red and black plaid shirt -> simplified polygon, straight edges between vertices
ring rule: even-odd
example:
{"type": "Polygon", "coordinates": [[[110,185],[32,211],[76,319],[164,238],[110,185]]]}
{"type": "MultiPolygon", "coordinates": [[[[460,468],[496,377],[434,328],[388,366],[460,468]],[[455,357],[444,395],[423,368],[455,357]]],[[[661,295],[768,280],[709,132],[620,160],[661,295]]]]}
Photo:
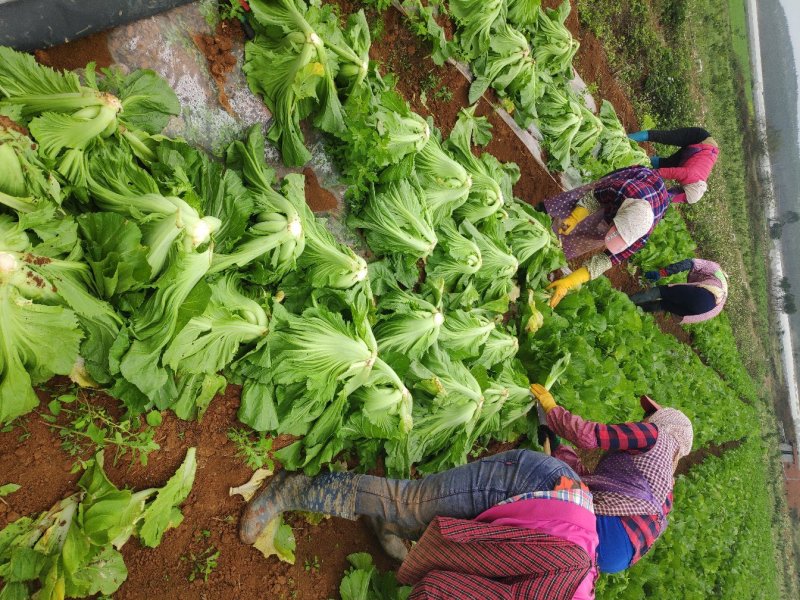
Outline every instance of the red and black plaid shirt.
{"type": "MultiPolygon", "coordinates": [[[[595,428],[598,446],[603,449],[613,451],[627,451],[633,453],[640,453],[648,450],[654,446],[658,437],[658,428],[653,424],[641,422],[632,422],[620,424],[610,425],[598,423],[595,428]]],[[[644,515],[624,516],[619,518],[634,548],[634,553],[631,564],[635,563],[647,552],[666,526],[666,517],[672,509],[673,495],[670,491],[662,508],[663,515],[644,515]]]]}
{"type": "Polygon", "coordinates": [[[604,450],[642,452],[647,450],[654,446],[658,437],[658,428],[653,424],[641,422],[626,423],[610,425],[598,423],[595,428],[598,446],[604,450]]]}
{"type": "Polygon", "coordinates": [[[647,553],[655,541],[660,535],[666,527],[666,517],[672,509],[673,495],[671,491],[667,497],[663,506],[664,519],[662,520],[656,515],[641,515],[622,517],[619,518],[634,548],[634,553],[630,564],[633,565],[643,556],[647,553]]]}

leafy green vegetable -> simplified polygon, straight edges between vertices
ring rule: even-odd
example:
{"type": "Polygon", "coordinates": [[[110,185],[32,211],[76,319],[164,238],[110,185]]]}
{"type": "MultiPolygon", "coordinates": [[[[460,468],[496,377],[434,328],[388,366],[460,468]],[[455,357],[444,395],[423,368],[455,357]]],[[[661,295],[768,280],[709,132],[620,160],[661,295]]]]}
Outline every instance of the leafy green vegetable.
{"type": "Polygon", "coordinates": [[[39,145],[39,152],[48,158],[55,158],[67,150],[62,158],[68,161],[73,160],[78,152],[91,146],[96,140],[107,138],[117,132],[120,123],[126,126],[122,136],[137,140],[136,135],[126,130],[141,128],[150,133],[158,133],[170,116],[179,112],[180,108],[176,96],[164,81],[152,71],[138,71],[121,80],[116,96],[98,89],[93,66],[87,70],[86,85],[81,85],[77,76],[71,73],[61,73],[40,65],[29,55],[17,52],[5,47],[0,47],[0,109],[9,108],[18,112],[39,145]]]}
{"type": "Polygon", "coordinates": [[[296,261],[305,248],[304,228],[301,216],[305,206],[304,179],[302,175],[290,174],[283,181],[283,195],[266,188],[256,199],[258,212],[255,223],[249,227],[245,236],[237,243],[234,252],[226,255],[214,254],[210,273],[217,273],[235,266],[241,267],[248,266],[254,273],[251,277],[260,283],[273,282],[295,267],[296,261]],[[258,260],[258,267],[254,270],[250,263],[258,260]]]}
{"type": "Polygon", "coordinates": [[[284,522],[282,517],[278,516],[266,525],[254,544],[255,547],[267,558],[274,555],[280,560],[289,564],[295,564],[295,556],[296,542],[291,527],[284,522]]]}
{"type": "MultiPolygon", "coordinates": [[[[179,328],[180,313],[174,308],[182,306],[211,266],[211,250],[201,253],[185,253],[180,255],[156,284],[156,293],[150,296],[131,322],[130,330],[133,340],[119,363],[120,373],[155,405],[160,408],[166,407],[177,395],[174,381],[169,370],[161,361],[161,354],[179,328]]],[[[197,307],[185,316],[191,318],[191,312],[201,313],[208,300],[208,295],[203,302],[201,294],[197,307]]]]}
{"type": "Polygon", "coordinates": [[[365,280],[368,274],[367,266],[364,260],[358,256],[348,247],[336,241],[327,229],[323,221],[317,220],[311,211],[306,207],[303,212],[303,220],[305,236],[305,248],[298,260],[298,265],[307,270],[309,280],[312,286],[321,288],[328,287],[338,289],[348,289],[365,280]]]}
{"type": "Polygon", "coordinates": [[[508,172],[490,154],[484,154],[479,158],[472,153],[471,145],[473,138],[486,140],[487,126],[485,117],[474,117],[475,106],[460,112],[459,119],[453,129],[447,143],[448,148],[471,176],[472,184],[466,203],[456,210],[455,214],[460,219],[469,219],[476,222],[495,214],[504,204],[506,195],[510,198],[510,188],[519,176],[518,169],[514,175],[512,166],[508,172]]]}
{"type": "Polygon", "coordinates": [[[412,590],[411,586],[399,586],[393,572],[380,573],[373,563],[372,557],[366,553],[349,554],[347,559],[351,566],[345,573],[339,588],[342,600],[407,600],[412,590]]]}
{"type": "Polygon", "coordinates": [[[35,211],[49,204],[56,206],[61,205],[62,197],[60,186],[56,178],[49,172],[33,150],[34,145],[30,138],[18,132],[0,125],[0,204],[20,213],[27,213],[35,211]]]}
{"type": "Polygon", "coordinates": [[[437,233],[439,243],[429,260],[426,271],[429,277],[443,280],[448,289],[468,287],[471,277],[482,268],[482,259],[480,250],[474,241],[460,233],[452,219],[446,219],[440,223],[437,233]]]}
{"type": "Polygon", "coordinates": [[[507,0],[508,14],[508,21],[520,27],[534,27],[538,21],[540,10],[541,0],[507,0]]]}
{"type": "Polygon", "coordinates": [[[358,48],[351,48],[339,28],[330,6],[291,0],[253,0],[251,7],[257,34],[254,40],[247,43],[244,68],[251,90],[262,95],[273,114],[274,122],[269,132],[269,139],[279,143],[285,163],[289,166],[302,166],[312,157],[304,145],[300,124],[301,119],[314,115],[315,125],[329,133],[340,133],[345,129],[344,114],[335,81],[339,73],[348,80],[351,88],[360,86],[368,69],[364,48],[369,46],[368,29],[362,19],[351,20],[349,40],[358,48]]]}
{"type": "Polygon", "coordinates": [[[529,45],[524,35],[515,29],[506,25],[493,33],[489,50],[475,61],[476,78],[470,86],[469,99],[471,103],[476,102],[490,86],[500,92],[515,95],[518,105],[532,109],[540,95],[539,86],[539,78],[529,45]]]}
{"type": "Polygon", "coordinates": [[[486,301],[505,299],[507,303],[507,298],[514,286],[514,278],[519,267],[519,263],[496,230],[487,230],[485,234],[478,230],[470,221],[465,219],[461,224],[460,228],[463,234],[469,237],[476,244],[480,251],[482,259],[481,267],[474,277],[476,287],[486,301]]]}
{"type": "MultiPolygon", "coordinates": [[[[504,220],[502,226],[506,233],[507,240],[515,257],[523,267],[533,263],[538,254],[557,248],[559,243],[555,234],[552,230],[550,218],[544,212],[535,210],[531,205],[515,200],[506,206],[507,215],[504,220]]],[[[555,269],[551,269],[548,273],[555,269]]]]}
{"type": "Polygon", "coordinates": [[[381,297],[378,306],[379,317],[374,329],[379,351],[383,353],[400,353],[411,359],[418,358],[436,343],[445,320],[442,310],[442,290],[434,285],[428,284],[422,294],[414,294],[397,288],[381,297]]]}
{"type": "Polygon", "coordinates": [[[40,598],[86,597],[100,594],[108,596],[114,593],[127,577],[127,570],[119,550],[132,536],[138,536],[143,543],[152,546],[159,544],[165,527],[179,524],[182,515],[177,507],[190,492],[195,470],[194,448],[190,448],[182,465],[166,486],[133,492],[116,488],[108,479],[103,469],[103,452],[90,461],[78,484],[80,491],[58,502],[49,510],[33,518],[23,517],[7,525],[0,533],[0,576],[5,580],[4,597],[28,597],[32,594],[40,598]]]}
{"type": "Polygon", "coordinates": [[[492,30],[496,23],[505,19],[506,9],[506,0],[450,0],[449,5],[451,13],[464,27],[464,31],[459,33],[459,42],[463,52],[468,59],[474,59],[485,53],[489,46],[492,30]]]}
{"type": "Polygon", "coordinates": [[[22,488],[19,484],[10,483],[0,486],[0,497],[4,497],[17,491],[22,488]]]}
{"type": "Polygon", "coordinates": [[[175,372],[212,375],[220,371],[234,359],[241,345],[255,343],[268,333],[268,319],[265,311],[258,303],[243,294],[234,275],[229,274],[224,276],[211,286],[211,298],[203,314],[192,318],[188,322],[173,339],[165,351],[162,360],[163,364],[170,367],[175,372]]]}
{"type": "Polygon", "coordinates": [[[515,357],[519,349],[519,343],[516,336],[506,332],[496,326],[490,333],[484,344],[481,352],[478,358],[471,363],[490,369],[496,365],[503,363],[515,357]]]}
{"type": "Polygon", "coordinates": [[[406,179],[388,185],[377,193],[373,193],[357,215],[350,218],[350,225],[366,230],[367,242],[373,250],[382,254],[402,253],[414,258],[425,258],[432,252],[438,241],[419,190],[406,179]]]}
{"type": "Polygon", "coordinates": [[[165,531],[170,528],[176,527],[181,523],[183,516],[177,508],[186,498],[192,489],[197,465],[195,455],[195,448],[189,448],[184,461],[163,488],[158,489],[155,499],[143,510],[141,517],[141,524],[138,531],[138,535],[144,546],[155,547],[159,545],[165,531]]]}
{"type": "MultiPolygon", "coordinates": [[[[69,374],[78,356],[79,347],[83,334],[76,314],[69,309],[49,284],[34,271],[20,252],[0,251],[0,320],[3,324],[3,334],[0,340],[0,421],[7,422],[33,409],[39,402],[31,386],[47,380],[55,374],[69,374]]],[[[31,256],[37,262],[48,260],[31,256]]]]}
{"type": "Polygon", "coordinates": [[[86,213],[78,217],[77,222],[81,236],[84,242],[85,258],[91,269],[96,290],[101,297],[110,300],[128,292],[139,290],[150,281],[151,268],[147,260],[147,250],[141,243],[142,235],[140,229],[135,223],[116,213],[86,213]]]}
{"type": "Polygon", "coordinates": [[[468,311],[456,310],[447,314],[445,322],[439,337],[439,346],[446,351],[454,360],[462,360],[477,357],[496,327],[495,322],[477,310],[468,311]]]}
{"type": "Polygon", "coordinates": [[[538,112],[538,124],[545,137],[547,148],[551,156],[551,161],[556,168],[563,171],[570,166],[572,159],[571,148],[574,140],[583,122],[581,105],[566,84],[562,87],[548,86],[537,108],[538,112]]]}
{"type": "Polygon", "coordinates": [[[466,201],[472,184],[472,179],[465,169],[444,150],[439,139],[436,135],[432,135],[419,153],[415,156],[415,172],[418,178],[431,221],[434,225],[438,225],[449,216],[466,201]]]}
{"type": "Polygon", "coordinates": [[[571,10],[570,0],[564,0],[557,9],[551,9],[541,10],[536,23],[536,31],[533,39],[534,57],[537,63],[553,74],[565,75],[568,80],[572,77],[572,62],[580,44],[574,39],[565,24],[571,10]]]}

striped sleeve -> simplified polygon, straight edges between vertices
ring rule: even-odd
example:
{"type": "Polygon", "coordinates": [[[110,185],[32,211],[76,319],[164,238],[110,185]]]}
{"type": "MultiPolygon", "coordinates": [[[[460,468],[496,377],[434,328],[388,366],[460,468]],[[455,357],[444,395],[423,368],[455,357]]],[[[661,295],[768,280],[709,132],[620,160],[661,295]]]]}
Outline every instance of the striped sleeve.
{"type": "Polygon", "coordinates": [[[613,425],[609,425],[597,423],[595,427],[595,434],[597,438],[598,447],[607,450],[616,450],[620,451],[633,450],[646,450],[654,446],[658,437],[658,429],[654,424],[639,422],[631,422],[613,425]]]}

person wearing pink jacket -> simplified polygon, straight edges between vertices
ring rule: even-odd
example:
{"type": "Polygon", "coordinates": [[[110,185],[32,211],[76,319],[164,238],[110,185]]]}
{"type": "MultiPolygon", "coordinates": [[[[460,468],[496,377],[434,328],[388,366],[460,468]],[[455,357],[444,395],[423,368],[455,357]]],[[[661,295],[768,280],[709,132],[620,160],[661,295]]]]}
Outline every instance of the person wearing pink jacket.
{"type": "Polygon", "coordinates": [[[663,179],[677,181],[681,186],[669,189],[672,202],[694,204],[703,196],[707,189],[707,180],[719,156],[719,147],[707,130],[698,127],[667,130],[649,130],[632,133],[627,137],[638,142],[646,141],[678,146],[679,150],[667,158],[656,156],[651,157],[652,166],[663,179]]]}
{"type": "Polygon", "coordinates": [[[686,283],[659,285],[632,295],[631,300],[646,312],[668,312],[682,317],[681,324],[695,323],[711,319],[721,312],[728,296],[728,284],[726,275],[717,262],[701,259],[686,259],[663,268],[645,273],[645,278],[654,283],[665,277],[679,273],[689,271],[686,283]]]}

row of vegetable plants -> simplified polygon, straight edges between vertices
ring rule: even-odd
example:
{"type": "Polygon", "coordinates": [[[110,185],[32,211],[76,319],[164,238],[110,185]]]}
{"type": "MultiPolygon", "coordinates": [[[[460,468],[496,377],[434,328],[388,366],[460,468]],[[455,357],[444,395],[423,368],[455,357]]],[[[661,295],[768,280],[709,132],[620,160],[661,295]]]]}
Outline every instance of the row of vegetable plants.
{"type": "MultiPolygon", "coordinates": [[[[327,5],[252,1],[257,37],[248,45],[245,69],[252,87],[264,96],[276,119],[269,133],[288,163],[299,163],[306,154],[299,122],[309,117],[327,134],[350,187],[348,224],[361,255],[336,239],[305,205],[302,176],[289,174],[279,183],[264,162],[264,141],[257,128],[217,159],[159,132],[180,107],[172,91],[152,72],[85,71],[82,79],[39,66],[30,57],[0,48],[0,112],[20,126],[4,124],[0,227],[0,311],[4,325],[0,386],[0,417],[4,422],[24,414],[39,404],[31,387],[56,374],[69,374],[83,385],[106,388],[131,414],[170,409],[183,419],[199,418],[227,381],[243,384],[239,419],[259,431],[292,434],[300,439],[276,454],[283,467],[315,473],[346,451],[366,470],[382,456],[391,475],[433,472],[466,461],[470,452],[494,439],[511,440],[536,429],[528,382],[548,380],[566,404],[596,418],[623,418],[631,412],[631,396],[661,380],[660,398],[702,421],[697,438],[721,441],[740,434],[746,411],[724,383],[602,281],[565,300],[554,315],[539,292],[548,273],[564,263],[546,216],[512,198],[517,167],[472,150],[490,140],[489,124],[466,109],[448,139],[413,112],[369,60],[369,29],[362,13],[351,15],[343,29],[327,5]],[[685,385],[666,385],[676,371],[688,373],[685,385]],[[712,410],[712,401],[725,404],[729,419],[712,410]]],[[[0,533],[0,574],[18,590],[50,585],[43,555],[70,566],[71,539],[87,522],[82,518],[69,524],[51,547],[38,525],[25,537],[17,520],[0,533]],[[39,561],[40,570],[16,571],[22,553],[39,561]]],[[[69,587],[69,596],[112,592],[124,578],[119,570],[103,588],[69,587]]],[[[120,527],[129,533],[143,526],[138,495],[120,527]]],[[[109,548],[97,543],[79,559],[103,573],[94,559],[109,548]]],[[[170,496],[170,507],[184,499],[188,489],[170,496]]],[[[161,502],[173,526],[180,519],[161,502]]]]}
{"type": "MultiPolygon", "coordinates": [[[[578,84],[572,63],[580,45],[564,24],[572,9],[569,0],[564,0],[556,9],[542,8],[540,0],[493,0],[486,2],[471,0],[435,0],[423,3],[419,0],[404,0],[400,4],[416,25],[415,30],[429,40],[433,45],[432,59],[440,65],[450,58],[469,65],[474,75],[469,92],[469,101],[474,104],[490,87],[522,128],[532,128],[548,153],[548,164],[553,171],[574,171],[581,177],[593,179],[625,166],[650,163],[644,151],[628,139],[611,103],[603,100],[598,112],[587,103],[587,92],[578,84]],[[454,24],[454,33],[449,37],[442,23],[445,19],[454,24]]],[[[390,4],[384,0],[372,0],[365,3],[384,10],[390,4]]]]}
{"type": "MultiPolygon", "coordinates": [[[[690,327],[696,349],[707,363],[718,372],[741,397],[753,403],[758,402],[755,384],[742,363],[727,317],[723,316],[713,321],[690,327]]],[[[633,260],[643,270],[651,270],[695,254],[696,246],[679,212],[671,212],[654,234],[653,242],[633,260]]],[[[772,511],[765,490],[770,486],[760,485],[748,490],[753,497],[751,501],[763,510],[758,517],[762,523],[758,544],[749,547],[750,556],[741,563],[747,566],[729,578],[728,585],[717,585],[715,592],[726,597],[738,597],[742,584],[752,586],[760,563],[771,564],[772,559],[768,550],[774,542],[764,533],[769,530],[768,516],[772,511]]],[[[739,411],[740,406],[730,395],[727,402],[709,403],[708,412],[702,419],[719,420],[720,411],[738,421],[739,425],[726,432],[720,439],[751,433],[752,425],[757,422],[755,413],[748,410],[739,411]],[[732,407],[738,412],[732,413],[726,412],[732,407]],[[740,426],[744,423],[751,423],[749,427],[740,426]]],[[[421,3],[405,2],[404,7],[413,9],[408,14],[422,14],[424,18],[416,20],[416,31],[436,33],[428,38],[433,41],[433,57],[439,56],[446,42],[443,32],[434,19],[430,5],[423,7],[421,3]]],[[[627,592],[622,592],[623,587],[618,584],[599,588],[600,597],[646,597],[643,588],[653,591],[652,582],[645,583],[648,577],[639,569],[633,575],[627,592]]],[[[755,480],[763,480],[763,451],[754,440],[745,459],[740,456],[724,457],[718,461],[734,463],[734,469],[747,469],[752,472],[755,480]]],[[[576,409],[590,410],[600,418],[636,418],[633,414],[608,410],[603,403],[575,402],[576,409]]],[[[695,531],[706,533],[710,529],[718,530],[716,521],[707,513],[693,512],[685,517],[695,531]]],[[[737,488],[723,485],[715,485],[725,504],[738,501],[737,488]]],[[[646,390],[652,379],[672,382],[676,379],[666,372],[658,376],[659,362],[656,357],[655,370],[643,382],[646,390]]],[[[599,363],[594,368],[576,374],[577,378],[568,376],[564,381],[570,385],[586,376],[592,377],[604,372],[599,363]]],[[[690,558],[684,550],[680,555],[691,564],[706,563],[703,548],[695,548],[690,558]]],[[[590,385],[580,390],[578,396],[582,401],[598,397],[598,386],[590,385]]],[[[649,340],[642,346],[642,339],[628,346],[650,348],[654,357],[660,356],[658,345],[649,340]]],[[[651,568],[653,573],[663,573],[662,553],[652,559],[659,563],[651,568]]],[[[725,523],[736,531],[743,515],[737,515],[725,523]]],[[[769,598],[775,586],[768,585],[758,593],[769,598]]],[[[733,553],[716,552],[717,564],[720,555],[733,560],[733,553]]],[[[697,574],[697,578],[709,580],[708,574],[716,570],[705,571],[697,574]]],[[[683,347],[688,362],[698,359],[683,347]]],[[[660,590],[673,589],[668,583],[660,581],[660,590]]],[[[523,4],[510,2],[510,10],[523,4]]],[[[699,387],[685,390],[688,396],[692,389],[702,389],[702,382],[699,387]]],[[[598,343],[590,334],[586,339],[598,343]]],[[[682,521],[684,517],[679,512],[676,518],[682,521]]],[[[566,375],[573,375],[570,366],[566,375]]],[[[571,347],[573,357],[577,352],[571,347]]],[[[606,353],[613,350],[605,347],[606,353]]],[[[619,380],[619,376],[611,378],[619,380]]],[[[708,587],[708,581],[703,582],[708,587]]]]}
{"type": "MultiPolygon", "coordinates": [[[[642,317],[625,296],[611,290],[607,282],[600,281],[564,301],[568,303],[555,315],[539,304],[544,326],[531,336],[520,331],[521,347],[519,355],[532,378],[541,380],[551,367],[554,357],[569,351],[571,358],[561,378],[554,388],[565,405],[598,420],[623,420],[637,417],[630,398],[640,393],[652,393],[685,411],[696,422],[698,444],[703,445],[711,441],[719,442],[744,436],[756,418],[755,412],[740,402],[736,393],[704,366],[688,347],[661,333],[649,317],[642,317]]],[[[354,570],[343,582],[342,597],[371,597],[385,579],[370,567],[354,570]],[[356,576],[362,595],[355,595],[352,586],[356,576]]],[[[694,247],[679,217],[675,230],[664,233],[675,237],[675,248],[661,251],[665,255],[649,257],[666,265],[668,253],[692,254],[694,247]]],[[[408,592],[390,587],[383,597],[401,597],[408,592]]],[[[709,515],[704,513],[694,526],[706,527],[709,515]]],[[[770,540],[761,539],[758,546],[763,550],[769,546],[770,540]]],[[[620,593],[611,587],[605,597],[617,597],[620,593]]],[[[350,206],[357,212],[360,202],[357,198],[350,206]]],[[[693,520],[697,515],[680,516],[675,518],[693,520]]],[[[436,468],[444,468],[446,464],[438,463],[436,468]]],[[[702,561],[699,550],[695,557],[702,561]]]]}

